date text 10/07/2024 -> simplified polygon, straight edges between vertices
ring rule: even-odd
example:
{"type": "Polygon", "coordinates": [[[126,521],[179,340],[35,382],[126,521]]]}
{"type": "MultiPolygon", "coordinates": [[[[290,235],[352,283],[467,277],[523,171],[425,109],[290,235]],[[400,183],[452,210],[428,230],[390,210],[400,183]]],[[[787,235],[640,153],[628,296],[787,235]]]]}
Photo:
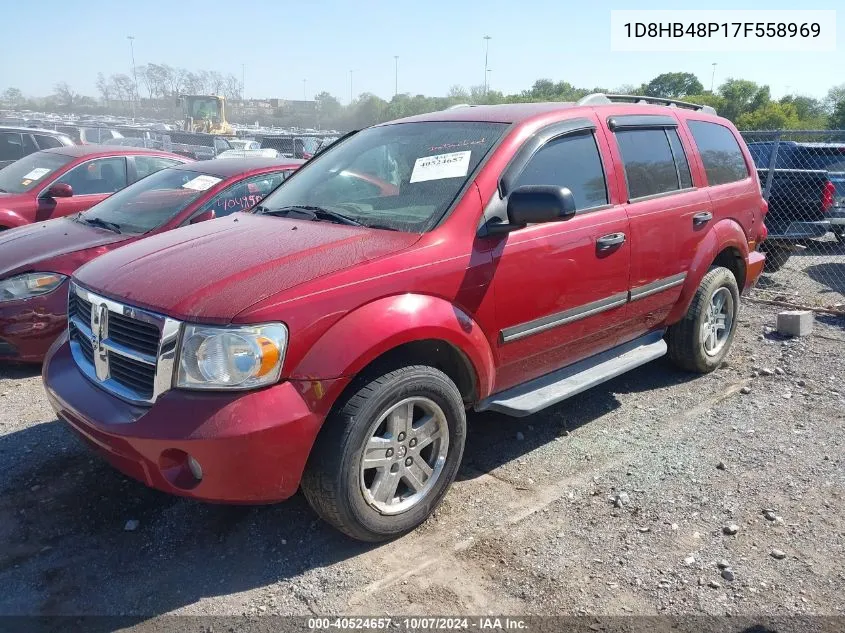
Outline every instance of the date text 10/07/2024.
{"type": "Polygon", "coordinates": [[[380,617],[320,617],[308,619],[308,628],[314,630],[384,630],[395,629],[411,631],[476,630],[503,631],[518,631],[527,630],[528,624],[525,620],[517,618],[488,616],[476,618],[458,617],[408,617],[402,618],[380,617]]]}

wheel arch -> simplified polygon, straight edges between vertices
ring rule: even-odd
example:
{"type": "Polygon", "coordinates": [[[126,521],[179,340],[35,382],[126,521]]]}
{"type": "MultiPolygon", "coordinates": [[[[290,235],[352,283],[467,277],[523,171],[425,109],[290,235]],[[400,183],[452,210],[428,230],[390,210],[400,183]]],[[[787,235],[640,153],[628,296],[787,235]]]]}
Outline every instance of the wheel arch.
{"type": "Polygon", "coordinates": [[[740,224],[733,219],[723,219],[711,227],[699,243],[688,271],[682,291],[666,322],[670,325],[679,321],[685,315],[702,280],[713,265],[725,266],[735,275],[740,292],[744,286],[747,270],[746,266],[749,250],[746,236],[740,224]]]}

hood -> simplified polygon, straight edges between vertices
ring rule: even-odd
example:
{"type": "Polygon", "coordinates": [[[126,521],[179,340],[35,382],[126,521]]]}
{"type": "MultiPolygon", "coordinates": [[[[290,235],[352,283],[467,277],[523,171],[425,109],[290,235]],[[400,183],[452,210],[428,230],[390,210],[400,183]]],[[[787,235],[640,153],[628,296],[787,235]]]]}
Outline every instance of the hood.
{"type": "Polygon", "coordinates": [[[255,303],[295,286],[342,269],[407,248],[420,238],[419,234],[385,231],[353,226],[236,213],[229,217],[196,224],[141,240],[98,258],[80,269],[77,274],[78,281],[92,290],[126,303],[167,314],[177,319],[224,323],[255,303]]]}
{"type": "Polygon", "coordinates": [[[65,255],[89,249],[109,245],[126,240],[127,236],[85,225],[67,218],[32,224],[6,231],[0,232],[0,279],[18,271],[36,270],[65,273],[73,272],[73,270],[61,270],[65,262],[59,263],[65,255]]]}

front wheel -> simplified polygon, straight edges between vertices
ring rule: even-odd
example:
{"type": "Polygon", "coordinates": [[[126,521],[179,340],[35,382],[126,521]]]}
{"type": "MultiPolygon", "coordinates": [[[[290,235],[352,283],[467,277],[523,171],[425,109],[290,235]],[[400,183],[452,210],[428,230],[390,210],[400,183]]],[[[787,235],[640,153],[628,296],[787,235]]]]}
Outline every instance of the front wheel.
{"type": "Polygon", "coordinates": [[[312,508],[326,521],[353,538],[374,542],[395,538],[416,528],[434,511],[457,474],[463,452],[466,424],[463,402],[457,386],[442,371],[426,366],[408,366],[386,373],[363,384],[329,416],[312,450],[301,487],[312,508]]]}
{"type": "Polygon", "coordinates": [[[713,267],[703,278],[683,319],[669,328],[667,335],[669,352],[669,356],[673,363],[685,370],[698,373],[709,373],[718,367],[729,351],[735,332],[739,308],[739,292],[736,280],[732,272],[725,267],[713,267]]]}

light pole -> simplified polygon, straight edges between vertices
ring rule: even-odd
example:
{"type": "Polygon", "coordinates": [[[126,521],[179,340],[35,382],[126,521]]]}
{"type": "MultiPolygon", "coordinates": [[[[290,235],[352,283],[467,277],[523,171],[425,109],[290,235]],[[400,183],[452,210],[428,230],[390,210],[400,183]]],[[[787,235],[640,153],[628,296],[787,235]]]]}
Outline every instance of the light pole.
{"type": "Polygon", "coordinates": [[[350,104],[352,103],[353,99],[353,72],[354,72],[351,68],[349,71],[349,75],[350,97],[350,104]]]}
{"type": "Polygon", "coordinates": [[[241,114],[243,122],[246,123],[245,104],[245,65],[246,64],[242,63],[242,69],[241,94],[241,114]]]}
{"type": "Polygon", "coordinates": [[[394,96],[398,96],[398,70],[399,56],[395,54],[394,58],[395,62],[395,91],[394,96]]]}
{"type": "Polygon", "coordinates": [[[129,35],[127,38],[130,42],[130,49],[133,74],[133,84],[132,107],[132,115],[134,120],[136,116],[137,94],[137,77],[134,53],[134,36],[129,35]]]}
{"type": "Polygon", "coordinates": [[[717,64],[715,62],[711,64],[713,68],[711,78],[711,94],[713,94],[714,89],[715,75],[717,64]]]}
{"type": "Polygon", "coordinates": [[[303,95],[304,101],[307,101],[307,79],[303,79],[303,95]]]}
{"type": "Polygon", "coordinates": [[[489,43],[490,39],[493,39],[488,35],[484,35],[483,38],[485,42],[485,47],[484,70],[484,93],[486,96],[487,90],[487,83],[488,79],[487,72],[488,68],[487,67],[488,63],[489,43]]]}
{"type": "MultiPolygon", "coordinates": [[[[485,97],[489,91],[489,87],[490,83],[489,79],[488,79],[486,83],[485,94],[485,97]]],[[[485,75],[489,78],[489,75],[492,71],[493,70],[488,68],[486,71],[485,75]]]]}

